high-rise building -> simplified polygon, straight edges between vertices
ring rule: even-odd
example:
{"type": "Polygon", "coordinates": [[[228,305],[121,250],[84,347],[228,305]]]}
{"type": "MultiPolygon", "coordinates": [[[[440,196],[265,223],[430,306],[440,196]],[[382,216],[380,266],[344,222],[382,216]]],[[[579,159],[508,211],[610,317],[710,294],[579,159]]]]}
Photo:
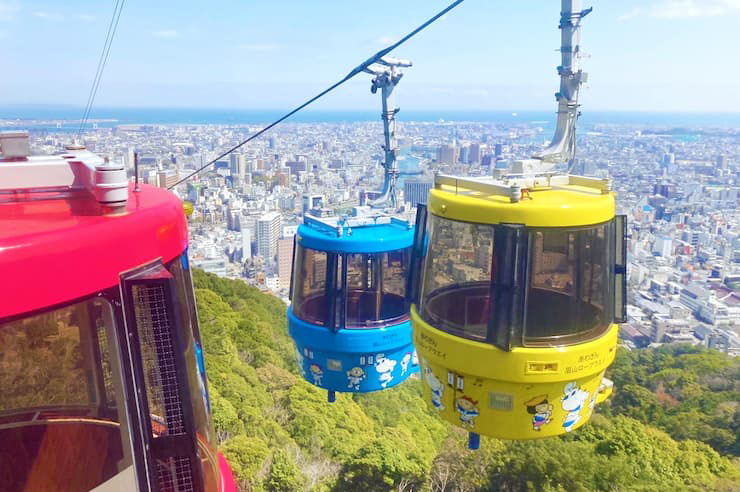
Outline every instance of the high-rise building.
{"type": "Polygon", "coordinates": [[[470,149],[468,145],[462,144],[459,150],[459,157],[458,162],[464,163],[468,163],[469,161],[469,157],[470,149]]]}
{"type": "Polygon", "coordinates": [[[232,177],[238,178],[240,182],[243,182],[246,172],[246,157],[244,154],[240,154],[232,153],[230,156],[230,172],[232,177]]]}
{"type": "Polygon", "coordinates": [[[250,229],[246,228],[242,228],[241,232],[242,240],[242,259],[244,260],[251,259],[252,255],[251,239],[252,237],[250,229]]]}
{"type": "Polygon", "coordinates": [[[235,210],[227,207],[226,213],[227,225],[227,229],[233,231],[237,231],[237,232],[241,231],[241,213],[239,210],[235,210]]]}
{"type": "Polygon", "coordinates": [[[133,174],[134,170],[135,153],[135,149],[133,147],[129,147],[128,149],[127,147],[126,160],[126,165],[129,172],[129,174],[133,174]]]}
{"type": "Polygon", "coordinates": [[[293,254],[293,249],[294,241],[293,237],[287,238],[279,239],[278,244],[278,269],[279,285],[280,289],[288,289],[290,285],[293,254]]]}
{"type": "Polygon", "coordinates": [[[157,186],[164,188],[168,188],[174,185],[179,179],[179,171],[176,169],[170,169],[166,170],[161,170],[157,172],[157,186]]]}
{"type": "Polygon", "coordinates": [[[418,204],[426,204],[429,191],[433,188],[433,180],[422,178],[411,178],[404,181],[404,201],[414,206],[418,204]]]}
{"type": "Polygon", "coordinates": [[[457,150],[455,146],[450,144],[446,144],[439,147],[438,152],[438,161],[443,164],[457,164],[457,150]]]}
{"type": "Polygon", "coordinates": [[[282,222],[280,213],[276,211],[264,213],[257,221],[257,255],[267,259],[271,259],[275,257],[277,253],[278,242],[281,230],[282,222]]]}
{"type": "Polygon", "coordinates": [[[481,160],[481,145],[478,143],[471,143],[468,158],[468,162],[472,164],[478,164],[481,160]]]}
{"type": "Polygon", "coordinates": [[[495,146],[494,156],[497,158],[502,156],[503,150],[503,145],[500,143],[496,143],[495,146]]]}

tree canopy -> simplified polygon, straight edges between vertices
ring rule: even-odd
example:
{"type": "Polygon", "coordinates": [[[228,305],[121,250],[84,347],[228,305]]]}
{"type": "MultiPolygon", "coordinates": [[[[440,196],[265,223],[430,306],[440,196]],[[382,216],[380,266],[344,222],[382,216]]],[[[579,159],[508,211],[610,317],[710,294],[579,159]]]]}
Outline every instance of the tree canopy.
{"type": "Polygon", "coordinates": [[[326,393],[305,382],[299,375],[287,327],[286,306],[279,300],[239,281],[223,279],[195,270],[194,277],[212,406],[213,424],[242,491],[382,492],[569,491],[740,490],[740,466],[737,461],[738,397],[738,363],[714,351],[676,347],[630,352],[622,349],[610,373],[617,387],[612,402],[580,430],[561,438],[530,441],[503,441],[484,438],[479,451],[466,450],[466,434],[437,418],[422,399],[420,381],[412,379],[392,389],[371,394],[339,395],[335,404],[326,403],[326,393]]]}

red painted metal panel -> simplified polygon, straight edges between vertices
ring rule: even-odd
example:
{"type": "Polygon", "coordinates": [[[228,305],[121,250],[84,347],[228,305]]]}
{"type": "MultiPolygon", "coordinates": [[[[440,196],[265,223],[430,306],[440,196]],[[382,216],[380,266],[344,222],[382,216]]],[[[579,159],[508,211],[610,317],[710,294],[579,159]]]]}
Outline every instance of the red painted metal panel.
{"type": "Polygon", "coordinates": [[[219,465],[223,487],[223,492],[237,492],[236,483],[229,465],[223,455],[219,451],[219,465]]]}
{"type": "Polygon", "coordinates": [[[0,196],[0,318],[43,309],[79,298],[118,285],[120,273],[160,257],[167,262],[183,252],[187,244],[187,227],[181,200],[164,189],[143,185],[140,192],[134,192],[131,184],[125,212],[113,215],[103,214],[97,201],[89,193],[77,193],[64,197],[46,197],[38,193],[0,196]]]}

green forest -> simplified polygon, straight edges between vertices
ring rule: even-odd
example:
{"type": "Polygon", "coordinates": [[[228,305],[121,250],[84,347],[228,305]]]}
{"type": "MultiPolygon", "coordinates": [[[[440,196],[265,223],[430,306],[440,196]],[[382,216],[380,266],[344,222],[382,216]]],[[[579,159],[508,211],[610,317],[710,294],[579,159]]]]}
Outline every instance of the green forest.
{"type": "Polygon", "coordinates": [[[240,281],[231,281],[195,270],[195,283],[215,429],[242,491],[302,491],[347,492],[358,491],[453,492],[494,491],[740,491],[740,361],[716,352],[690,346],[670,346],[633,352],[621,348],[609,374],[615,384],[615,394],[581,430],[560,438],[529,441],[506,441],[483,438],[479,452],[466,449],[466,433],[443,422],[428,409],[421,396],[421,382],[413,379],[391,390],[363,395],[339,394],[335,404],[326,403],[326,393],[304,382],[298,373],[283,304],[279,299],[266,295],[240,281]]]}

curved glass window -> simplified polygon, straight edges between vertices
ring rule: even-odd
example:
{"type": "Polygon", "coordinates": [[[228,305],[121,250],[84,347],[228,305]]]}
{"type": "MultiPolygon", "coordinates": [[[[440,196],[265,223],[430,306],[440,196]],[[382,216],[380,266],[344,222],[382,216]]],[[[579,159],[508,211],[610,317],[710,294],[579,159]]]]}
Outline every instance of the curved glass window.
{"type": "Polygon", "coordinates": [[[491,289],[493,246],[493,225],[460,222],[445,219],[431,215],[429,221],[429,241],[422,290],[420,314],[424,320],[437,328],[472,339],[485,340],[492,310],[491,289]]]}
{"type": "Polygon", "coordinates": [[[346,315],[344,327],[349,328],[362,328],[371,327],[391,321],[396,321],[407,316],[405,297],[405,283],[406,275],[409,264],[409,253],[407,249],[392,252],[372,254],[346,254],[346,315]]]}
{"type": "Polygon", "coordinates": [[[118,353],[112,306],[104,299],[96,297],[47,312],[0,324],[0,386],[4,394],[0,400],[0,464],[1,490],[10,492],[59,490],[63,481],[63,491],[83,492],[106,487],[129,490],[136,489],[118,353]]]}
{"type": "Polygon", "coordinates": [[[524,345],[544,345],[577,343],[595,337],[606,331],[613,319],[613,288],[614,244],[613,221],[595,227],[572,229],[537,229],[530,232],[530,270],[524,330],[524,345]]]}
{"type": "Polygon", "coordinates": [[[605,332],[614,319],[614,288],[615,242],[614,221],[592,227],[535,229],[513,224],[490,225],[460,222],[429,215],[428,242],[419,312],[422,319],[436,328],[461,337],[492,343],[507,350],[513,345],[536,346],[564,345],[582,342],[599,336],[605,332]]]}
{"type": "Polygon", "coordinates": [[[294,268],[294,283],[292,305],[293,313],[299,318],[313,324],[325,325],[328,313],[325,292],[326,287],[327,253],[306,248],[297,245],[294,268]]]}
{"type": "Polygon", "coordinates": [[[398,321],[407,317],[407,307],[405,299],[406,280],[410,259],[410,248],[382,253],[365,253],[349,254],[331,253],[305,248],[298,243],[294,267],[292,309],[295,316],[312,324],[336,328],[364,329],[398,321]]]}

